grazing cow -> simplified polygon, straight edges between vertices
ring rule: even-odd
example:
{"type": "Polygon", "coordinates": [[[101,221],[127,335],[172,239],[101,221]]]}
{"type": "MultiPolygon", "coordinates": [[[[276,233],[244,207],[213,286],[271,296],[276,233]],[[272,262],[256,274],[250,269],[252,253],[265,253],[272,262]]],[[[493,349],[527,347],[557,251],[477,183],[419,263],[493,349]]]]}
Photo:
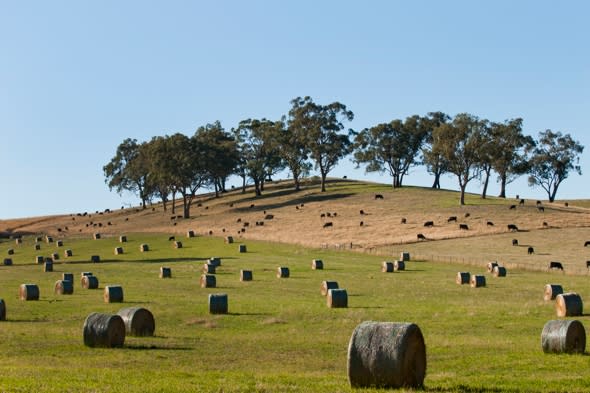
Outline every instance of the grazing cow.
{"type": "Polygon", "coordinates": [[[206,210],[210,207],[208,206],[206,206],[205,209],[206,210]]]}
{"type": "Polygon", "coordinates": [[[509,210],[513,210],[516,209],[516,205],[510,205],[509,210]]]}
{"type": "Polygon", "coordinates": [[[567,202],[566,201],[564,205],[566,206],[564,207],[569,207],[569,203],[567,202]]]}
{"type": "Polygon", "coordinates": [[[323,224],[323,228],[332,227],[333,227],[333,223],[331,222],[327,222],[323,224]]]}
{"type": "Polygon", "coordinates": [[[197,203],[197,207],[202,207],[202,203],[197,203]]]}
{"type": "Polygon", "coordinates": [[[457,216],[450,216],[447,221],[448,223],[453,222],[457,222],[457,216]]]}
{"type": "Polygon", "coordinates": [[[365,214],[364,210],[360,210],[360,215],[365,215],[365,214]]]}
{"type": "Polygon", "coordinates": [[[360,221],[360,225],[358,225],[362,227],[364,224],[364,222],[362,221],[360,221]]]}
{"type": "Polygon", "coordinates": [[[334,212],[333,215],[335,218],[337,216],[337,212],[334,212]]]}
{"type": "Polygon", "coordinates": [[[266,214],[265,217],[266,220],[270,220],[274,219],[274,215],[272,214],[266,214]]]}
{"type": "Polygon", "coordinates": [[[231,209],[234,205],[234,203],[230,203],[229,206],[231,209]]]}
{"type": "Polygon", "coordinates": [[[545,211],[543,206],[538,206],[537,208],[539,212],[543,212],[545,211]]]}
{"type": "Polygon", "coordinates": [[[407,221],[406,218],[401,218],[401,224],[406,224],[407,221]]]}
{"type": "Polygon", "coordinates": [[[320,217],[323,218],[325,218],[325,213],[321,213],[320,217]]]}
{"type": "Polygon", "coordinates": [[[527,250],[528,255],[530,255],[534,254],[534,248],[531,246],[529,246],[527,250]]]}
{"type": "Polygon", "coordinates": [[[171,215],[170,220],[175,220],[176,218],[176,216],[172,216],[171,215]]]}
{"type": "Polygon", "coordinates": [[[241,218],[239,218],[235,221],[238,223],[242,222],[241,221],[241,218]]]}
{"type": "Polygon", "coordinates": [[[384,198],[385,197],[381,194],[375,194],[374,198],[375,200],[379,199],[383,200],[384,198]]]}
{"type": "Polygon", "coordinates": [[[213,232],[211,229],[209,232],[210,237],[212,234],[213,236],[213,232]]]}
{"type": "Polygon", "coordinates": [[[543,203],[539,200],[537,200],[536,203],[537,206],[539,206],[543,203]]]}
{"type": "Polygon", "coordinates": [[[244,233],[246,232],[246,228],[241,228],[241,232],[244,233]]]}
{"type": "Polygon", "coordinates": [[[548,270],[552,269],[556,269],[564,271],[563,266],[561,262],[555,262],[551,261],[549,265],[548,270]]]}
{"type": "Polygon", "coordinates": [[[590,267],[590,261],[586,261],[586,266],[588,270],[590,267]]]}
{"type": "Polygon", "coordinates": [[[61,228],[57,228],[57,229],[58,232],[62,232],[62,229],[61,228]]]}
{"type": "Polygon", "coordinates": [[[329,212],[327,212],[326,215],[327,217],[331,217],[331,213],[329,212]]]}
{"type": "MultiPolygon", "coordinates": [[[[125,221],[129,221],[129,220],[128,216],[126,219],[125,217],[125,221]]],[[[176,223],[175,222],[175,224],[176,224],[176,223]]]]}
{"type": "Polygon", "coordinates": [[[226,228],[222,228],[222,231],[224,234],[226,230],[224,229],[226,228]]]}
{"type": "Polygon", "coordinates": [[[244,222],[243,225],[243,227],[248,227],[249,226],[249,222],[244,222]]]}
{"type": "Polygon", "coordinates": [[[517,239],[513,239],[512,241],[512,245],[514,246],[518,246],[518,241],[517,239]]]}
{"type": "Polygon", "coordinates": [[[546,222],[544,222],[542,223],[543,227],[547,227],[550,225],[546,222]]]}
{"type": "Polygon", "coordinates": [[[108,223],[107,221],[107,225],[110,226],[113,224],[109,221],[108,223]]]}
{"type": "Polygon", "coordinates": [[[525,204],[525,200],[524,199],[520,199],[519,204],[520,205],[524,205],[525,204]]]}
{"type": "Polygon", "coordinates": [[[464,217],[467,218],[471,217],[470,216],[470,213],[466,212],[468,213],[465,213],[464,217]]]}
{"type": "Polygon", "coordinates": [[[423,234],[419,233],[418,235],[417,233],[417,240],[421,241],[422,240],[427,240],[425,236],[423,234]]]}
{"type": "Polygon", "coordinates": [[[175,236],[170,236],[168,240],[171,241],[175,241],[175,236]]]}
{"type": "Polygon", "coordinates": [[[487,221],[486,225],[489,226],[494,226],[494,223],[491,221],[487,221]]]}
{"type": "Polygon", "coordinates": [[[507,228],[509,231],[518,232],[518,227],[514,224],[509,224],[508,223],[507,228]]]}
{"type": "Polygon", "coordinates": [[[299,206],[295,206],[296,210],[299,210],[299,206]]]}
{"type": "Polygon", "coordinates": [[[424,227],[430,227],[434,226],[434,225],[433,221],[427,221],[424,223],[424,227]]]}
{"type": "Polygon", "coordinates": [[[301,202],[300,207],[304,207],[304,203],[302,203],[301,202]]]}
{"type": "Polygon", "coordinates": [[[181,219],[184,217],[181,215],[177,215],[176,217],[177,219],[181,219]]]}
{"type": "Polygon", "coordinates": [[[590,241],[585,241],[584,246],[585,247],[589,246],[590,245],[590,241]]]}
{"type": "Polygon", "coordinates": [[[462,230],[469,230],[469,228],[467,224],[459,224],[459,229],[462,230]]]}
{"type": "Polygon", "coordinates": [[[251,209],[255,207],[255,204],[251,204],[250,207],[251,209]]]}

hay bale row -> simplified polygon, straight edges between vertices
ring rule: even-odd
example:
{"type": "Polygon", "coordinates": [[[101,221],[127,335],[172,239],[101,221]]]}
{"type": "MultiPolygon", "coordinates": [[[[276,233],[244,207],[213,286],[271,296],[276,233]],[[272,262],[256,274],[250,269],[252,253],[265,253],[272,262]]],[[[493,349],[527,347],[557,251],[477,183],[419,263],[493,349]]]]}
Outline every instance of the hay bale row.
{"type": "Polygon", "coordinates": [[[153,336],[155,329],[155,321],[152,313],[147,309],[140,307],[127,307],[129,308],[124,308],[118,311],[117,315],[121,317],[125,325],[126,334],[133,336],[153,336]]]}
{"type": "Polygon", "coordinates": [[[458,272],[456,278],[456,283],[460,285],[467,284],[471,283],[470,282],[470,276],[471,276],[469,272],[458,272]]]}
{"type": "Polygon", "coordinates": [[[171,268],[167,267],[160,267],[160,273],[159,277],[162,278],[170,278],[172,277],[171,272],[171,268]]]}
{"type": "Polygon", "coordinates": [[[553,320],[547,322],[542,330],[541,339],[542,350],[546,353],[585,353],[586,335],[584,327],[580,321],[576,320],[553,320]]]}
{"type": "Polygon", "coordinates": [[[21,284],[19,288],[19,299],[28,301],[33,300],[39,300],[39,294],[40,296],[39,287],[35,284],[21,284]]]}
{"type": "Polygon", "coordinates": [[[84,345],[91,347],[104,347],[108,348],[117,347],[122,347],[124,343],[126,330],[124,320],[118,315],[114,315],[98,313],[92,313],[85,320],[83,329],[84,345]]]}
{"type": "Polygon", "coordinates": [[[103,298],[105,303],[108,303],[123,302],[124,300],[123,288],[121,286],[117,285],[107,285],[109,286],[105,286],[104,291],[103,298]]]}
{"type": "Polygon", "coordinates": [[[290,275],[290,271],[288,267],[278,267],[277,270],[277,278],[288,278],[290,275]]]}
{"type": "Polygon", "coordinates": [[[323,270],[323,267],[324,269],[323,261],[319,259],[313,259],[312,262],[312,270],[323,270]]]}
{"type": "Polygon", "coordinates": [[[544,294],[543,298],[545,301],[554,300],[558,295],[563,294],[563,289],[561,285],[557,284],[546,284],[544,290],[544,294]]]}
{"type": "Polygon", "coordinates": [[[54,286],[54,293],[58,295],[73,294],[74,289],[73,285],[73,281],[65,280],[57,280],[54,286]]]}
{"type": "Polygon", "coordinates": [[[419,327],[412,323],[382,322],[366,321],[358,325],[353,332],[348,346],[347,367],[349,382],[353,388],[366,387],[389,388],[422,388],[426,370],[426,350],[423,336],[419,327]]]}
{"type": "Polygon", "coordinates": [[[333,308],[348,308],[348,298],[346,289],[329,289],[327,295],[326,303],[328,307],[333,308]]]}
{"type": "Polygon", "coordinates": [[[208,300],[209,310],[209,314],[228,314],[228,294],[209,294],[208,300]]]}
{"type": "Polygon", "coordinates": [[[556,312],[558,317],[581,316],[583,315],[583,304],[582,299],[580,295],[576,293],[563,293],[556,296],[556,300],[555,304],[556,312]]]}

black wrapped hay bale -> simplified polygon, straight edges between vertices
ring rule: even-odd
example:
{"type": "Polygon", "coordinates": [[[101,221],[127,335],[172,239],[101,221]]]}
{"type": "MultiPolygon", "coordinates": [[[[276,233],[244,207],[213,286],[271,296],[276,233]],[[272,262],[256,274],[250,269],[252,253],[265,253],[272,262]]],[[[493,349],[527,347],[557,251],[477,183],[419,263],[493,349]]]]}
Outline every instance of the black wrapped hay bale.
{"type": "Polygon", "coordinates": [[[99,263],[100,261],[100,256],[98,255],[92,255],[90,259],[91,262],[95,263],[99,263]]]}
{"type": "Polygon", "coordinates": [[[162,278],[171,278],[171,268],[167,267],[160,267],[160,273],[159,277],[162,278]]]}
{"type": "Polygon", "coordinates": [[[40,264],[44,263],[45,259],[43,256],[36,256],[35,259],[35,263],[40,264]]]}
{"type": "Polygon", "coordinates": [[[53,261],[48,259],[48,260],[45,261],[44,266],[44,272],[52,272],[53,270],[53,261]]]}
{"type": "Polygon", "coordinates": [[[497,262],[489,262],[487,265],[487,269],[489,273],[492,273],[495,267],[499,265],[498,264],[497,262]]]}
{"type": "Polygon", "coordinates": [[[73,281],[65,280],[57,280],[55,284],[54,289],[54,293],[59,295],[72,294],[73,294],[73,281]]]}
{"type": "Polygon", "coordinates": [[[355,388],[360,387],[401,388],[401,387],[418,388],[422,387],[426,372],[426,350],[423,336],[419,327],[412,323],[382,322],[366,321],[356,327],[350,339],[348,350],[348,376],[351,386],[355,388]]]}
{"type": "Polygon", "coordinates": [[[542,348],[545,353],[585,353],[586,337],[585,328],[581,322],[577,320],[551,320],[546,323],[543,329],[541,337],[542,348]]]}
{"type": "Polygon", "coordinates": [[[404,262],[410,261],[410,253],[408,252],[401,252],[400,256],[400,260],[404,262]]]}
{"type": "Polygon", "coordinates": [[[214,275],[206,274],[202,274],[200,278],[200,284],[201,288],[212,288],[216,287],[216,278],[214,275]]]}
{"type": "Polygon", "coordinates": [[[13,264],[13,260],[10,258],[4,258],[3,263],[6,266],[11,266],[13,264]]]}
{"type": "Polygon", "coordinates": [[[243,268],[240,272],[240,281],[252,281],[253,279],[253,275],[251,270],[243,270],[243,268]]]}
{"type": "Polygon", "coordinates": [[[7,251],[8,255],[14,255],[14,249],[8,249],[7,251]]]}
{"type": "Polygon", "coordinates": [[[563,294],[563,289],[561,285],[555,284],[546,284],[544,290],[544,297],[543,297],[545,301],[554,300],[558,295],[563,294]]]}
{"type": "Polygon", "coordinates": [[[323,270],[324,264],[323,266],[323,261],[318,259],[314,259],[313,261],[312,259],[312,269],[315,270],[323,270]]]}
{"type": "Polygon", "coordinates": [[[140,247],[140,252],[145,252],[149,251],[149,247],[148,244],[141,244],[140,247]]]}
{"type": "Polygon", "coordinates": [[[234,241],[233,237],[231,236],[226,236],[224,242],[227,244],[232,244],[234,241]]]}
{"type": "Polygon", "coordinates": [[[174,248],[179,249],[183,247],[183,245],[181,241],[176,241],[172,244],[174,244],[174,248]]]}
{"type": "Polygon", "coordinates": [[[59,247],[63,247],[64,244],[62,240],[59,240],[56,242],[56,246],[59,247]]]}
{"type": "Polygon", "coordinates": [[[467,284],[469,284],[470,280],[470,273],[468,272],[458,272],[456,278],[456,283],[460,285],[467,284]]]}
{"type": "Polygon", "coordinates": [[[0,321],[5,321],[6,319],[6,305],[3,299],[0,299],[0,321]]]}
{"type": "Polygon", "coordinates": [[[96,313],[92,313],[86,318],[83,329],[84,343],[86,346],[93,347],[105,347],[109,348],[116,347],[122,347],[125,339],[125,325],[123,320],[119,315],[115,315],[96,313]]]}
{"type": "Polygon", "coordinates": [[[471,275],[470,284],[471,287],[476,288],[481,287],[485,287],[486,285],[486,283],[485,276],[481,275],[477,275],[473,274],[475,275],[471,275]]]}
{"type": "Polygon", "coordinates": [[[320,291],[321,295],[326,296],[327,296],[330,289],[339,289],[338,282],[334,281],[323,281],[321,285],[320,291]]]}
{"type": "Polygon", "coordinates": [[[205,263],[203,266],[203,272],[209,274],[215,274],[216,272],[216,265],[214,265],[210,263],[205,263]]]}
{"type": "Polygon", "coordinates": [[[94,233],[93,235],[93,239],[96,240],[101,239],[101,234],[99,233],[94,233]]]}
{"type": "Polygon", "coordinates": [[[290,275],[290,271],[288,267],[278,267],[277,270],[277,278],[288,278],[290,275]]]}
{"type": "Polygon", "coordinates": [[[38,286],[35,284],[21,284],[19,288],[19,299],[28,301],[31,300],[39,300],[39,295],[40,295],[38,286]]]}
{"type": "Polygon", "coordinates": [[[59,260],[59,254],[57,253],[52,253],[50,257],[53,261],[55,261],[59,260]]]}
{"type": "Polygon", "coordinates": [[[99,284],[99,281],[97,277],[92,275],[87,275],[89,276],[83,276],[81,279],[81,284],[82,288],[87,289],[97,289],[99,284]]]}
{"type": "Polygon", "coordinates": [[[209,259],[209,263],[216,266],[217,267],[221,266],[221,258],[219,257],[212,257],[209,259]]]}
{"type": "Polygon", "coordinates": [[[105,286],[104,291],[103,297],[105,303],[109,303],[122,302],[124,301],[123,290],[124,289],[120,286],[116,285],[112,285],[108,286],[105,286]]]}
{"type": "Polygon", "coordinates": [[[394,264],[394,271],[404,271],[405,269],[405,262],[403,261],[395,261],[394,264]]]}
{"type": "Polygon", "coordinates": [[[41,245],[38,243],[37,242],[34,246],[34,250],[39,250],[41,249],[41,245]]]}
{"type": "Polygon", "coordinates": [[[228,298],[227,294],[209,294],[208,300],[209,308],[209,312],[212,314],[228,314],[228,298]]]}
{"type": "Polygon", "coordinates": [[[505,277],[507,272],[505,267],[499,265],[494,267],[492,273],[494,277],[505,277]]]}
{"type": "Polygon", "coordinates": [[[555,305],[556,309],[557,317],[578,316],[583,316],[583,303],[581,298],[579,294],[575,293],[565,293],[557,295],[555,305]]]}
{"type": "Polygon", "coordinates": [[[137,336],[153,336],[155,329],[155,321],[152,313],[147,309],[139,307],[130,307],[119,310],[117,314],[122,317],[126,330],[126,335],[137,336]]]}
{"type": "Polygon", "coordinates": [[[240,244],[239,247],[239,252],[241,253],[245,253],[247,252],[247,248],[245,244],[240,244]]]}
{"type": "Polygon", "coordinates": [[[326,303],[328,307],[333,308],[348,308],[348,298],[346,289],[329,289],[327,295],[326,303]]]}
{"type": "Polygon", "coordinates": [[[123,243],[127,242],[127,237],[125,235],[121,235],[119,238],[119,242],[122,243],[123,243]]]}
{"type": "Polygon", "coordinates": [[[385,261],[382,263],[381,271],[385,273],[392,272],[394,271],[394,266],[393,262],[385,261]]]}
{"type": "Polygon", "coordinates": [[[73,273],[62,273],[62,280],[67,281],[72,281],[73,283],[74,277],[73,273]]]}
{"type": "Polygon", "coordinates": [[[72,257],[73,255],[73,253],[71,249],[66,249],[64,252],[64,254],[66,258],[68,257],[72,257]]]}
{"type": "Polygon", "coordinates": [[[114,250],[114,254],[116,255],[120,255],[124,253],[124,251],[122,247],[116,247],[114,250]]]}
{"type": "Polygon", "coordinates": [[[193,230],[189,230],[188,232],[187,230],[187,238],[191,238],[195,237],[195,232],[193,230]]]}

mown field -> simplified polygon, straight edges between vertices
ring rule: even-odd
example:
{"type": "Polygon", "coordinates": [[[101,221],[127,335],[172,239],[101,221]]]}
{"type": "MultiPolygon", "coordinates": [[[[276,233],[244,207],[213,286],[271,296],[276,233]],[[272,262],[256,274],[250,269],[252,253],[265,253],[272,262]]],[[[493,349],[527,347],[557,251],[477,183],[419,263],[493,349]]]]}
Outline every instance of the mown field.
{"type": "MultiPolygon", "coordinates": [[[[244,240],[249,252],[239,253],[237,244],[227,245],[218,237],[181,238],[184,248],[174,249],[166,234],[129,234],[124,254],[115,256],[112,249],[120,245],[117,237],[64,239],[64,247],[43,243],[41,252],[33,250],[34,237],[26,237],[18,247],[13,241],[0,243],[0,255],[7,256],[7,248],[15,248],[14,266],[0,266],[0,296],[7,304],[7,320],[0,322],[0,391],[13,392],[301,392],[351,392],[346,373],[347,346],[353,329],[363,320],[414,322],[422,328],[427,348],[426,392],[585,392],[590,390],[590,373],[588,355],[547,355],[541,350],[541,332],[545,323],[556,318],[554,304],[542,300],[544,284],[556,283],[589,299],[589,276],[510,269],[506,278],[495,278],[484,272],[486,267],[411,260],[405,272],[381,273],[380,266],[385,257],[251,240],[244,240]],[[123,349],[91,349],[83,345],[82,328],[86,316],[92,312],[116,313],[121,307],[141,306],[150,310],[156,318],[156,336],[147,338],[127,337],[123,349]],[[322,280],[334,280],[349,293],[349,308],[329,309],[319,291],[322,280]],[[214,255],[223,258],[217,274],[217,288],[205,289],[198,286],[203,262],[214,255]],[[486,274],[488,287],[477,289],[454,284],[457,271],[486,274]],[[209,315],[207,308],[208,293],[228,293],[229,315],[209,315]],[[52,288],[63,272],[72,272],[76,276],[74,295],[55,295],[52,288]],[[104,285],[119,284],[124,287],[125,303],[105,304],[102,298],[104,285]],[[16,294],[21,283],[37,283],[42,294],[39,301],[19,301],[16,294]],[[61,258],[54,266],[54,272],[46,273],[32,261],[37,254],[45,255],[58,250],[61,258]],[[92,271],[100,280],[99,290],[82,290],[77,277],[84,271],[92,271]],[[239,269],[253,269],[253,282],[239,282],[239,269]],[[172,279],[158,279],[160,265],[172,267],[172,279]],[[277,266],[289,266],[291,278],[277,279],[277,266]],[[311,259],[323,259],[325,270],[311,270],[311,259]],[[87,262],[92,254],[99,254],[103,262],[94,264],[87,262]],[[150,252],[139,253],[140,243],[149,243],[150,252]],[[65,248],[73,249],[74,257],[63,259],[65,248]]],[[[588,316],[576,318],[588,327],[588,316]]]]}

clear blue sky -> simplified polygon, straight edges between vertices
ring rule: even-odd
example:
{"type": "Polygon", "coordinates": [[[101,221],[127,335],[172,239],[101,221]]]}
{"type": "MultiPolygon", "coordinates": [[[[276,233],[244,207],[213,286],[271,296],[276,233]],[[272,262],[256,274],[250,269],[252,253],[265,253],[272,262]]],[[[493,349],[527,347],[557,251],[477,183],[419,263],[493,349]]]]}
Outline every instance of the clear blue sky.
{"type": "MultiPolygon", "coordinates": [[[[573,175],[561,186],[557,198],[590,198],[590,125],[587,119],[590,107],[590,2],[581,0],[564,2],[546,1],[270,1],[0,1],[0,218],[5,218],[100,210],[138,202],[133,195],[119,196],[105,185],[102,167],[112,158],[119,143],[127,137],[148,140],[153,136],[182,132],[190,136],[200,126],[218,119],[228,131],[246,117],[277,119],[288,112],[291,98],[308,95],[321,105],[339,100],[356,114],[350,127],[360,129],[397,118],[439,110],[454,115],[463,111],[495,121],[522,116],[527,135],[547,129],[569,133],[587,147],[581,161],[584,176],[573,175]]],[[[542,190],[529,188],[524,178],[508,186],[508,193],[536,199],[546,197],[542,190]]],[[[359,170],[346,158],[331,175],[365,178],[364,168],[359,170]]],[[[432,179],[417,167],[407,179],[407,184],[430,186],[432,179]]],[[[456,180],[445,176],[442,187],[457,189],[456,180]]],[[[389,182],[390,178],[371,175],[371,179],[389,182]]],[[[470,190],[479,191],[479,183],[474,181],[470,190]]],[[[498,194],[495,180],[489,193],[498,194]]]]}

